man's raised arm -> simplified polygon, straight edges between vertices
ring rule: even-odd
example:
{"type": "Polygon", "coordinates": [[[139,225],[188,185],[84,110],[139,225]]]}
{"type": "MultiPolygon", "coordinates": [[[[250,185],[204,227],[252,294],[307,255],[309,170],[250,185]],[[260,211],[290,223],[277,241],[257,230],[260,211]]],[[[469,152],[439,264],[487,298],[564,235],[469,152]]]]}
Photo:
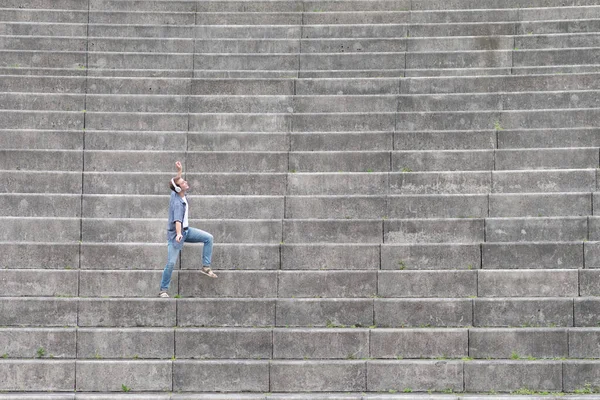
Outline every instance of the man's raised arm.
{"type": "Polygon", "coordinates": [[[182,165],[180,161],[178,161],[175,163],[177,170],[177,178],[181,178],[182,176],[182,165]]]}

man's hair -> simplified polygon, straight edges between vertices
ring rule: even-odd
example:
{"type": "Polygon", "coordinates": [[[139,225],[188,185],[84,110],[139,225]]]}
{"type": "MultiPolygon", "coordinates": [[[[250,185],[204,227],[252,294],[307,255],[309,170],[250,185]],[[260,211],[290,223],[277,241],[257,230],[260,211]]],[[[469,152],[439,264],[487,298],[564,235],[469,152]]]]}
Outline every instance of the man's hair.
{"type": "Polygon", "coordinates": [[[169,182],[169,189],[170,187],[171,191],[176,192],[175,187],[174,187],[172,182],[176,182],[174,183],[178,184],[177,181],[181,178],[177,177],[175,177],[171,179],[169,182]]]}

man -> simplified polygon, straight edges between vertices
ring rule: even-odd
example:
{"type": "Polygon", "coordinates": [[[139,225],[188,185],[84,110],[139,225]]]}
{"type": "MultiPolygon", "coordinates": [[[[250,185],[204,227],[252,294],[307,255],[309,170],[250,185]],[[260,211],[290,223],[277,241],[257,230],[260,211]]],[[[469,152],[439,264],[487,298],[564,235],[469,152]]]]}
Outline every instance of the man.
{"type": "Polygon", "coordinates": [[[212,278],[217,278],[217,276],[210,268],[212,255],[213,237],[210,233],[194,228],[189,227],[189,207],[186,194],[189,189],[188,182],[182,178],[182,165],[179,161],[176,162],[177,176],[171,179],[169,186],[171,190],[171,194],[169,206],[169,218],[167,230],[168,250],[168,260],[163,273],[160,288],[159,297],[168,298],[168,290],[174,266],[185,242],[196,243],[200,242],[204,243],[202,259],[203,266],[200,272],[212,278]]]}

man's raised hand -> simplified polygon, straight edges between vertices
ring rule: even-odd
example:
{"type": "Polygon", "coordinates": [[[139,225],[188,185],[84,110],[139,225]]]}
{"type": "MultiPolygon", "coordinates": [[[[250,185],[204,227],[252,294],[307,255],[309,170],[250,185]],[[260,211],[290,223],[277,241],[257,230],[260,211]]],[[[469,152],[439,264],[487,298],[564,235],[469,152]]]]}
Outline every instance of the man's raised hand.
{"type": "Polygon", "coordinates": [[[175,164],[177,169],[179,172],[182,171],[182,165],[180,161],[177,161],[175,164]]]}

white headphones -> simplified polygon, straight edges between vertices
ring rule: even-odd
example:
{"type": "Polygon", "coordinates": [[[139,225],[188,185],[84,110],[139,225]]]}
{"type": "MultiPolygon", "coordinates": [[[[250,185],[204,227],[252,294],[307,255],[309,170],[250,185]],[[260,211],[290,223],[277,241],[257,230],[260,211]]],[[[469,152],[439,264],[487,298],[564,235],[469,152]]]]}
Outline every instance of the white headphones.
{"type": "Polygon", "coordinates": [[[180,193],[181,192],[181,188],[177,185],[175,184],[174,179],[174,177],[171,181],[172,185],[173,186],[176,193],[180,193]]]}

